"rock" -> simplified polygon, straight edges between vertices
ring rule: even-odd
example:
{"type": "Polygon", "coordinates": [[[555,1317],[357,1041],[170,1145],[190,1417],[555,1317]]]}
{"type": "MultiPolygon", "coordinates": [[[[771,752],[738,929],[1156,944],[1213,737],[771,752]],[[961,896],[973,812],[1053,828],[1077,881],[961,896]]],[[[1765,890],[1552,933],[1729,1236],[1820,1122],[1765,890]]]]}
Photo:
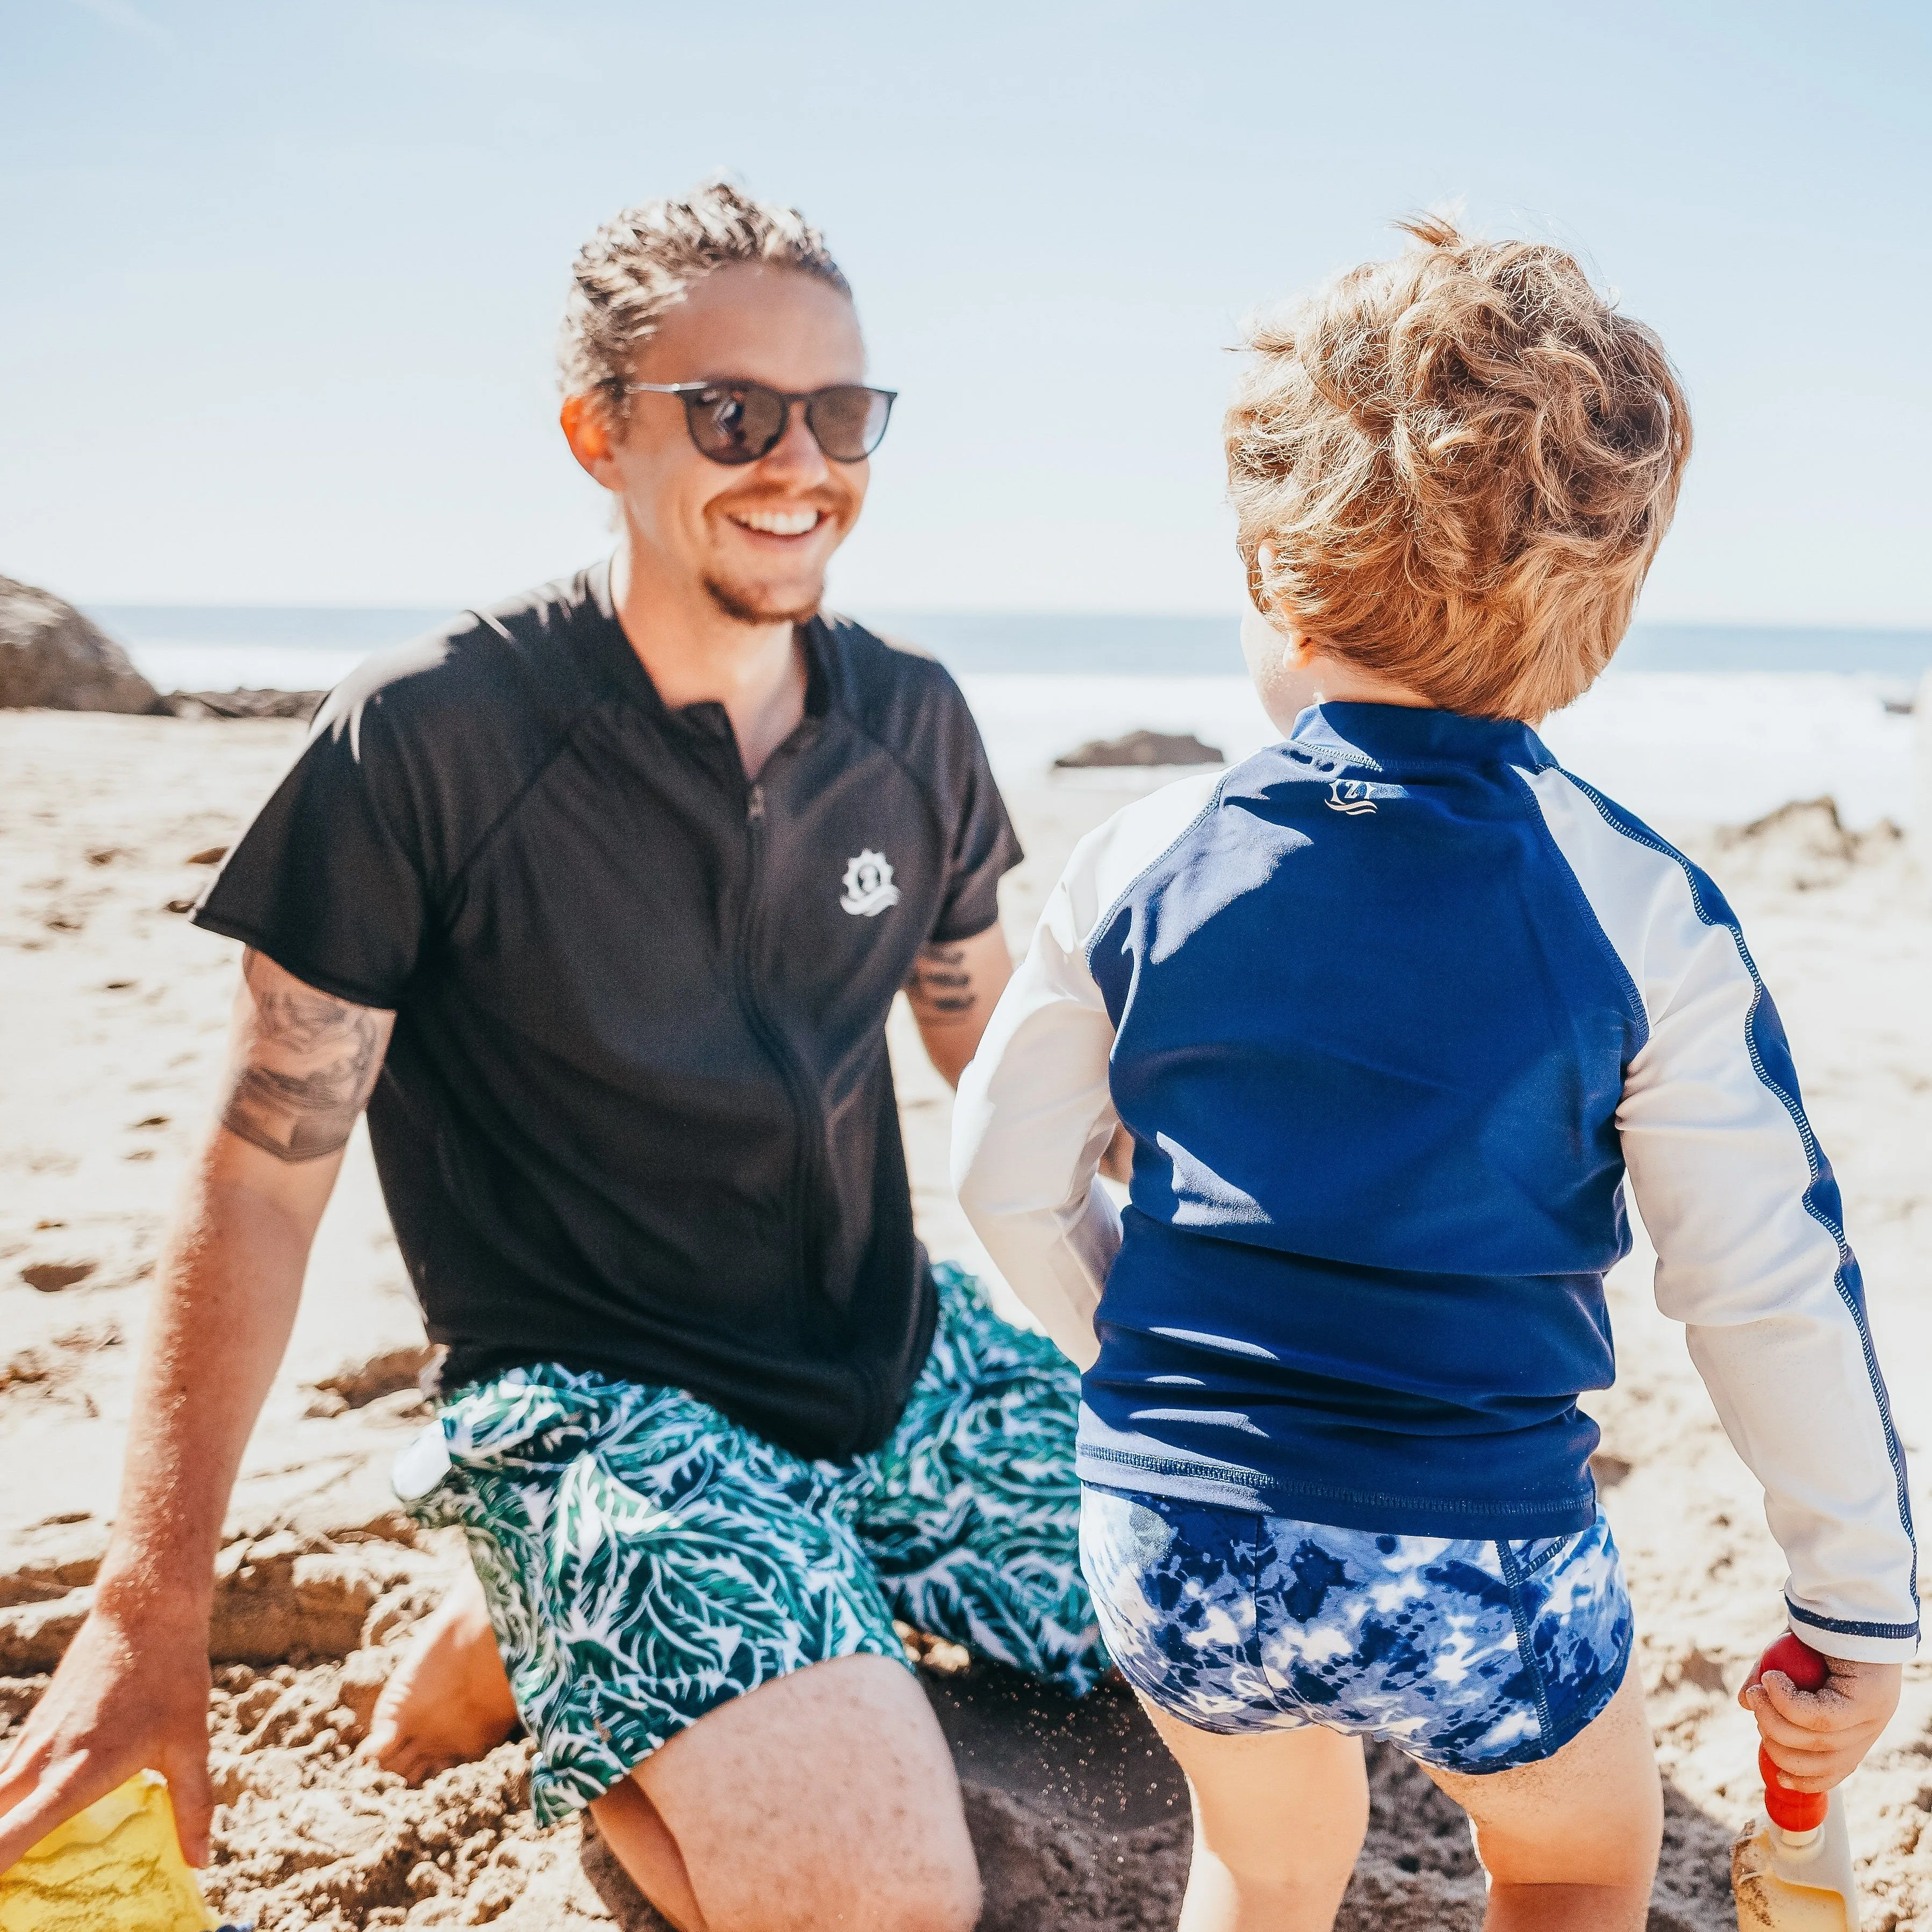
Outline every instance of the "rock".
{"type": "Polygon", "coordinates": [[[1055,769],[1220,765],[1226,761],[1220,749],[1204,744],[1190,734],[1168,734],[1142,729],[1114,740],[1091,741],[1054,760],[1055,769]]]}
{"type": "Polygon", "coordinates": [[[182,718],[208,718],[230,719],[291,718],[306,722],[311,718],[327,694],[322,692],[292,692],[251,688],[222,692],[173,692],[162,703],[161,708],[182,718]]]}
{"type": "Polygon", "coordinates": [[[1862,831],[1846,826],[1832,796],[1789,802],[1744,826],[1720,829],[1714,836],[1710,865],[1726,889],[1740,881],[1801,892],[1841,885],[1858,868],[1886,862],[1904,851],[1904,834],[1888,820],[1862,831]]]}
{"type": "Polygon", "coordinates": [[[124,650],[74,607],[49,592],[0,576],[0,707],[86,710],[151,715],[166,710],[154,687],[135,669],[124,650]]]}
{"type": "Polygon", "coordinates": [[[68,1262],[48,1262],[29,1264],[20,1270],[20,1278],[28,1286],[43,1293],[56,1293],[84,1281],[95,1272],[99,1264],[92,1259],[68,1262]]]}

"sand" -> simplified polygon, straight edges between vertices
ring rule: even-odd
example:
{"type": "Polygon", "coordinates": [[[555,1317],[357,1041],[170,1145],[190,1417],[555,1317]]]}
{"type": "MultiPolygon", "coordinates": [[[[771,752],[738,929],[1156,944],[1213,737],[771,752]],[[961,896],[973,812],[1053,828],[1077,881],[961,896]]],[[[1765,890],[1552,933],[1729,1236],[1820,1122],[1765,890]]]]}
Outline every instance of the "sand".
{"type": "MultiPolygon", "coordinates": [[[[301,740],[296,724],[0,713],[0,1738],[24,1716],[79,1617],[110,1522],[133,1360],[161,1228],[218,1072],[236,949],[190,928],[181,911],[301,740]]],[[[412,1793],[352,1754],[379,1683],[460,1554],[396,1515],[382,1473],[423,1414],[411,1379],[422,1334],[358,1134],[318,1242],[295,1341],[251,1446],[228,1524],[216,1628],[217,1858],[208,1888],[221,1908],[271,1930],[469,1923],[546,1928],[656,1923],[594,1839],[572,1826],[539,1834],[526,1810],[524,1744],[514,1742],[412,1793]]],[[[1932,893],[1904,842],[1883,828],[1849,833],[1824,807],[1792,810],[1748,836],[1673,826],[1732,895],[1791,1032],[1814,1121],[1843,1181],[1924,1521],[1932,1503],[1932,1044],[1921,1013],[1932,950],[1932,893]]],[[[1670,1813],[1653,1927],[1730,1932],[1726,1846],[1756,1803],[1754,1727],[1730,1696],[1777,1624],[1780,1563],[1750,1483],[1723,1439],[1673,1328],[1648,1303],[1648,1255],[1641,1246],[1611,1282],[1622,1379],[1599,1402],[1606,1502],[1628,1566],[1670,1813]]],[[[927,1678],[955,1745],[988,1886],[988,1928],[1163,1928],[1173,1923],[1187,1836],[1178,1784],[1127,1704],[1106,1698],[1076,1714],[1035,1701],[941,1648],[927,1678]]],[[[1460,1814],[1397,1756],[1375,1757],[1376,1820],[1341,1922],[1348,1929],[1475,1927],[1482,1892],[1460,1814]]],[[[1932,1665],[1909,1670],[1904,1708],[1848,1794],[1870,1929],[1932,1928],[1932,1665]]],[[[1136,774],[1079,772],[1009,785],[1031,858],[1009,884],[1007,921],[1022,937],[1073,837],[1150,781],[1136,774]]],[[[937,1255],[976,1258],[945,1181],[950,1099],[900,1012],[892,1032],[921,1229],[937,1255]]]]}

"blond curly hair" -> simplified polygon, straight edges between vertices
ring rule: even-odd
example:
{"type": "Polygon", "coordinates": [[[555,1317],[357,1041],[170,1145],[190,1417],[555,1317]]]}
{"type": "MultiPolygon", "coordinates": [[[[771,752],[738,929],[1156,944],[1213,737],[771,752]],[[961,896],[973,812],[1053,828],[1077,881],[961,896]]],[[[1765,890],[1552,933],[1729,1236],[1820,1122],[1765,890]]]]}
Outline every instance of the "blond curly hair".
{"type": "Polygon", "coordinates": [[[1416,245],[1344,274],[1280,319],[1258,325],[1224,428],[1238,542],[1256,607],[1306,634],[1326,652],[1404,683],[1439,707],[1478,715],[1536,720],[1579,697],[1613,655],[1674,509],[1692,435],[1682,386],[1658,336],[1598,292],[1570,254],[1547,244],[1473,238],[1444,215],[1400,223],[1416,245]]]}
{"type": "Polygon", "coordinates": [[[820,234],[796,209],[755,200],[722,176],[708,180],[682,197],[655,199],[627,208],[602,226],[580,250],[574,264],[556,352],[562,388],[567,394],[599,393],[608,404],[623,402],[610,388],[627,378],[633,356],[692,284],[714,270],[734,263],[766,263],[812,275],[850,298],[850,289],[820,234]]]}

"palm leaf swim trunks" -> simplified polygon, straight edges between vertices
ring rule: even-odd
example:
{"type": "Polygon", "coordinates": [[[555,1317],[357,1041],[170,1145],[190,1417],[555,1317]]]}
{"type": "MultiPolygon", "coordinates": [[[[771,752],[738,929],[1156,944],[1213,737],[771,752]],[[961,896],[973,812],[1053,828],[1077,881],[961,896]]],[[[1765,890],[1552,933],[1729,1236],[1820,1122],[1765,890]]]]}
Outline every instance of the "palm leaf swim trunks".
{"type": "Polygon", "coordinates": [[[879,1450],[844,1463],[796,1457],[685,1392],[542,1366],[514,1370],[456,1394],[398,1466],[397,1489],[420,1522],[464,1529],[520,1712],[537,1747],[532,1798],[540,1822],[554,1822],[598,1796],[649,1754],[719,1704],[808,1664],[859,1654],[906,1660],[894,1618],[1081,1694],[1107,1669],[1078,1561],[1078,1486],[1072,1470],[1078,1375],[1051,1342],[1000,1319],[974,1277],[946,1263],[934,1268],[940,1310],[933,1346],[894,1433],[879,1450]]]}

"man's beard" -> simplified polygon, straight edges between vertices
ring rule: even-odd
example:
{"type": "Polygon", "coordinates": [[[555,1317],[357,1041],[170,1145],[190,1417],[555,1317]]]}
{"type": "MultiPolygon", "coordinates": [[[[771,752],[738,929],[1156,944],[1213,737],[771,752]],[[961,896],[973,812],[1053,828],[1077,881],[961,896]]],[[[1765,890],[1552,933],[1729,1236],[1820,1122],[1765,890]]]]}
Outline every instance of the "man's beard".
{"type": "Polygon", "coordinates": [[[824,595],[822,579],[808,602],[796,608],[774,608],[765,602],[753,602],[752,596],[718,580],[708,578],[703,580],[703,587],[715,605],[726,617],[745,626],[761,627],[806,622],[816,615],[824,595]]]}

